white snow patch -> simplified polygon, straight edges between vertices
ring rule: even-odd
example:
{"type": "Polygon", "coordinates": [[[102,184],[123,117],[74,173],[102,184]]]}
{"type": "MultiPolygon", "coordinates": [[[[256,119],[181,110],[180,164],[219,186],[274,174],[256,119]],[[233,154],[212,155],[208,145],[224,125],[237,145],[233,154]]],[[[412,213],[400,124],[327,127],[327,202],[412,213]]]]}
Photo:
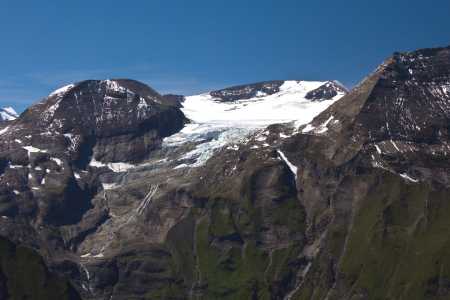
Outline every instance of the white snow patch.
{"type": "Polygon", "coordinates": [[[31,173],[28,173],[28,179],[30,179],[31,180],[33,176],[32,175],[31,173]]]}
{"type": "Polygon", "coordinates": [[[74,84],[69,84],[71,85],[68,85],[56,90],[49,95],[51,96],[55,95],[59,95],[63,94],[73,87],[74,87],[74,84]]]}
{"type": "Polygon", "coordinates": [[[267,137],[262,135],[257,137],[254,139],[261,142],[264,141],[265,141],[267,137]]]}
{"type": "Polygon", "coordinates": [[[19,194],[20,192],[16,190],[14,190],[12,191],[16,194],[19,194]]]}
{"type": "Polygon", "coordinates": [[[102,183],[103,189],[105,190],[114,189],[119,187],[122,186],[115,183],[102,183]]]}
{"type": "Polygon", "coordinates": [[[332,115],[326,122],[318,127],[318,129],[317,133],[323,133],[327,131],[328,130],[327,126],[329,122],[333,119],[335,118],[332,115]]]}
{"type": "Polygon", "coordinates": [[[125,163],[108,163],[107,165],[112,171],[117,172],[122,172],[127,171],[130,169],[136,168],[135,167],[135,166],[131,164],[125,163]]]}
{"type": "Polygon", "coordinates": [[[297,167],[290,163],[286,157],[285,157],[284,153],[279,150],[276,151],[278,151],[280,155],[286,163],[290,168],[294,175],[294,179],[296,179],[297,175],[297,167]]]}
{"type": "Polygon", "coordinates": [[[397,146],[392,139],[391,142],[396,149],[397,151],[401,152],[397,146]]]}
{"type": "Polygon", "coordinates": [[[188,167],[188,165],[184,163],[180,165],[179,165],[173,168],[176,169],[186,167],[188,167]]]}
{"type": "Polygon", "coordinates": [[[304,132],[308,132],[316,128],[314,127],[310,124],[306,124],[308,125],[301,131],[304,132]]]}
{"type": "Polygon", "coordinates": [[[24,146],[26,147],[21,147],[24,149],[28,151],[28,156],[30,156],[30,153],[35,152],[39,152],[44,153],[48,152],[46,150],[42,150],[34,147],[32,146],[24,146]]]}
{"type": "Polygon", "coordinates": [[[2,216],[2,218],[7,219],[9,217],[6,216],[2,216]]]}
{"type": "Polygon", "coordinates": [[[8,167],[12,169],[16,169],[24,167],[25,166],[19,165],[14,165],[8,164],[7,168],[8,167]]]}
{"type": "Polygon", "coordinates": [[[15,139],[15,142],[19,143],[19,144],[23,142],[17,139],[15,139]]]}
{"type": "Polygon", "coordinates": [[[260,91],[256,91],[254,96],[252,97],[254,98],[258,98],[267,96],[268,95],[264,92],[260,91]]]}
{"type": "Polygon", "coordinates": [[[126,90],[126,89],[118,84],[119,83],[113,80],[108,79],[101,82],[106,82],[106,87],[108,90],[112,90],[118,92],[125,92],[126,90]]]}
{"type": "Polygon", "coordinates": [[[74,176],[77,180],[81,178],[81,177],[78,173],[74,172],[74,176]]]}
{"type": "Polygon", "coordinates": [[[405,173],[403,174],[399,174],[400,176],[404,178],[413,182],[418,182],[418,180],[413,179],[406,174],[405,173]]]}
{"type": "Polygon", "coordinates": [[[45,183],[45,177],[44,177],[41,182],[41,185],[44,185],[45,183]]]}
{"type": "Polygon", "coordinates": [[[377,145],[373,145],[375,146],[378,153],[379,154],[381,154],[382,153],[380,149],[377,145]]]}
{"type": "Polygon", "coordinates": [[[102,163],[103,162],[96,161],[96,159],[94,157],[93,155],[89,164],[90,166],[95,167],[106,167],[108,166],[102,163]]]}
{"type": "Polygon", "coordinates": [[[51,158],[51,160],[52,160],[60,166],[62,165],[62,161],[60,159],[56,158],[51,158]]]}
{"type": "Polygon", "coordinates": [[[0,130],[0,135],[6,132],[9,128],[9,126],[5,127],[4,129],[0,130]]]}
{"type": "Polygon", "coordinates": [[[111,163],[105,164],[101,162],[98,161],[97,162],[93,156],[90,163],[88,164],[93,167],[107,167],[113,171],[114,172],[123,172],[137,167],[131,164],[125,163],[118,162],[120,163],[111,163]]]}

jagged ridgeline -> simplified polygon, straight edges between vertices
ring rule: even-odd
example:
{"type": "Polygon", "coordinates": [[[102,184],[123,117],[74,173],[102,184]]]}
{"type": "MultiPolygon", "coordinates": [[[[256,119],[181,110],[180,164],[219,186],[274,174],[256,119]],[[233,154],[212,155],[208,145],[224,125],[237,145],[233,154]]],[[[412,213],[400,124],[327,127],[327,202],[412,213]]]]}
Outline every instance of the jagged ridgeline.
{"type": "MultiPolygon", "coordinates": [[[[238,86],[194,96],[161,95],[145,85],[131,80],[84,81],[61,89],[27,109],[19,118],[0,124],[0,234],[32,253],[39,252],[48,268],[49,288],[64,294],[71,285],[83,299],[443,299],[450,298],[450,220],[449,178],[450,134],[450,47],[394,54],[351,91],[339,82],[273,81],[238,86]]],[[[0,292],[7,295],[18,280],[3,263],[5,254],[1,253],[0,292]]],[[[30,260],[39,261],[38,256],[30,254],[30,260]]]]}

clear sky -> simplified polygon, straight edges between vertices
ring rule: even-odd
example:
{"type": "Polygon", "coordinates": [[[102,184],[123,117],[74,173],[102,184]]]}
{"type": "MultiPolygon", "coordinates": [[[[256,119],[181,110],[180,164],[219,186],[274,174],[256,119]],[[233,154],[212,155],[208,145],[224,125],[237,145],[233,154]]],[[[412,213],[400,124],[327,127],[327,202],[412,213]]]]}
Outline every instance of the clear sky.
{"type": "Polygon", "coordinates": [[[130,78],[146,83],[158,92],[191,95],[237,85],[269,80],[338,80],[352,88],[394,52],[412,51],[422,48],[450,45],[450,1],[431,0],[427,1],[366,1],[238,0],[177,0],[132,0],[48,1],[44,0],[22,1],[1,1],[0,8],[0,107],[11,106],[19,113],[60,87],[85,79],[130,78]]]}

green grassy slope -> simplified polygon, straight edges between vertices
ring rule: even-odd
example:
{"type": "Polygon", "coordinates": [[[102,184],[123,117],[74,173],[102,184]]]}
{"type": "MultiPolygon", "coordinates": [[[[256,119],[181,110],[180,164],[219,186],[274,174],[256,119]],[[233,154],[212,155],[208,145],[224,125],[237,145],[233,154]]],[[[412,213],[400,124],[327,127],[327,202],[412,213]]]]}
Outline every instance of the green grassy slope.
{"type": "Polygon", "coordinates": [[[74,289],[66,279],[61,279],[50,273],[43,261],[42,257],[32,250],[23,246],[14,244],[0,235],[0,299],[53,299],[57,300],[64,299],[81,299],[74,289]]]}

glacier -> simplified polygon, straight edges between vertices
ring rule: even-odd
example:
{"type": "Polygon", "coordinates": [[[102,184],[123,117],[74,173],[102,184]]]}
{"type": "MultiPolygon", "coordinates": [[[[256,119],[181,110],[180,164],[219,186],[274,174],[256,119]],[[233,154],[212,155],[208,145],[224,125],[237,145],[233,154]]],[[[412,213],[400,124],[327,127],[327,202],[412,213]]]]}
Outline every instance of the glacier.
{"type": "Polygon", "coordinates": [[[197,167],[205,164],[212,155],[214,150],[232,144],[245,143],[250,135],[272,124],[287,123],[293,122],[296,127],[309,123],[317,115],[347,93],[337,90],[337,95],[328,100],[320,101],[313,101],[306,98],[307,93],[327,84],[327,82],[290,80],[284,82],[276,93],[269,95],[260,91],[256,91],[254,96],[249,99],[240,99],[228,102],[217,101],[210,93],[191,96],[187,96],[181,109],[186,116],[191,120],[191,124],[187,124],[181,131],[163,140],[163,148],[168,149],[179,147],[189,142],[202,142],[193,150],[187,153],[178,160],[184,164],[177,167],[197,167]],[[186,165],[186,160],[195,162],[186,165]]]}

